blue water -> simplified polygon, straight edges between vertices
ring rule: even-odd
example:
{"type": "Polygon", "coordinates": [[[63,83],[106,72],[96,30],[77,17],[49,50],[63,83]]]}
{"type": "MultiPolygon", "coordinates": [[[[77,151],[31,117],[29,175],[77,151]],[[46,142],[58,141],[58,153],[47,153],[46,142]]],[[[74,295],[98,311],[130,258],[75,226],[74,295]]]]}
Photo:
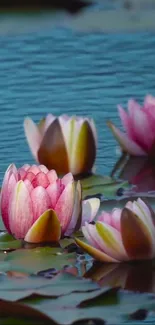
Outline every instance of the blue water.
{"type": "Polygon", "coordinates": [[[118,33],[105,34],[101,32],[78,32],[76,29],[44,25],[40,30],[32,33],[28,31],[24,33],[0,34],[0,119],[1,123],[0,144],[0,182],[5,170],[10,163],[14,162],[19,166],[28,162],[33,164],[34,161],[30,152],[24,135],[23,124],[24,117],[29,116],[37,121],[50,112],[58,115],[64,113],[82,115],[88,115],[94,118],[97,126],[98,138],[97,171],[104,174],[109,174],[118,156],[116,149],[116,143],[105,122],[110,119],[119,126],[120,122],[117,113],[117,104],[121,103],[125,105],[129,98],[133,97],[141,102],[147,93],[155,94],[155,36],[152,32],[130,33],[118,33]]]}

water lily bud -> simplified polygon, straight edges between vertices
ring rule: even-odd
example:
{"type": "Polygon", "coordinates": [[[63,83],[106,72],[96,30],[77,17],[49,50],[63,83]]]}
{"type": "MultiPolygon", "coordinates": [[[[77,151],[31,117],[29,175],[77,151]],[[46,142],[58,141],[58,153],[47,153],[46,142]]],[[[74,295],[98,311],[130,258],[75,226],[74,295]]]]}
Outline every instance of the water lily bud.
{"type": "Polygon", "coordinates": [[[61,175],[71,172],[74,175],[82,174],[86,174],[91,172],[95,162],[96,154],[97,137],[95,125],[93,119],[63,115],[56,117],[50,114],[37,125],[30,119],[26,118],[24,122],[24,127],[27,140],[33,155],[38,162],[45,165],[49,169],[55,169],[58,174],[61,175]]]}

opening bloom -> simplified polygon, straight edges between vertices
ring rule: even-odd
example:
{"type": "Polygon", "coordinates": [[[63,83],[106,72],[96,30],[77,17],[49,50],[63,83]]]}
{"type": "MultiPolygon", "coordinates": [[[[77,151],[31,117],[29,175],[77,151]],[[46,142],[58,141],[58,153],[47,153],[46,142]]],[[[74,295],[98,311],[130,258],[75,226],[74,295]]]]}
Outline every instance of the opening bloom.
{"type": "Polygon", "coordinates": [[[79,229],[84,220],[90,221],[95,217],[100,205],[100,201],[96,198],[82,201],[81,196],[81,185],[79,181],[75,182],[71,173],[66,174],[62,179],[59,179],[55,170],[49,170],[43,165],[35,166],[37,165],[25,165],[17,170],[16,165],[10,165],[5,174],[1,191],[1,213],[4,224],[8,232],[18,239],[25,239],[25,241],[35,243],[53,241],[58,241],[62,236],[71,235],[74,231],[79,229]]]}
{"type": "Polygon", "coordinates": [[[74,116],[70,117],[66,115],[62,115],[57,117],[50,114],[37,125],[29,118],[26,118],[24,122],[24,127],[27,140],[33,155],[38,162],[45,165],[49,169],[55,169],[59,175],[63,175],[70,172],[74,175],[90,173],[93,167],[95,161],[96,155],[97,135],[95,125],[93,119],[78,117],[74,116]]]}
{"type": "Polygon", "coordinates": [[[124,209],[114,208],[111,213],[103,211],[99,217],[97,223],[94,225],[86,223],[82,228],[83,233],[89,244],[86,243],[76,238],[76,243],[84,249],[88,253],[98,260],[105,262],[119,262],[132,260],[136,260],[151,259],[155,257],[155,219],[153,211],[146,205],[144,201],[139,198],[137,201],[127,203],[124,209]]]}
{"type": "Polygon", "coordinates": [[[128,100],[128,113],[120,106],[118,106],[118,109],[122,124],[126,132],[126,134],[122,132],[112,123],[108,121],[108,125],[112,131],[112,132],[116,139],[119,143],[123,151],[128,153],[131,155],[142,156],[149,155],[154,156],[155,134],[155,127],[154,129],[155,121],[155,97],[149,95],[145,97],[144,103],[142,108],[136,101],[132,100],[128,100]]]}

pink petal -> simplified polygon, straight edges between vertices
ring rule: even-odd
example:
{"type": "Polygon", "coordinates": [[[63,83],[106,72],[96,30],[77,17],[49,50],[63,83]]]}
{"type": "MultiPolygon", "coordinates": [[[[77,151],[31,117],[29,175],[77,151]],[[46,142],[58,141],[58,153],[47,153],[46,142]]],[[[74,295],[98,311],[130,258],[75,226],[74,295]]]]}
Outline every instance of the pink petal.
{"type": "Polygon", "coordinates": [[[9,233],[11,232],[10,228],[9,219],[9,205],[10,197],[15,187],[17,180],[16,181],[17,172],[16,168],[14,165],[10,165],[5,174],[2,186],[1,193],[1,212],[3,221],[6,228],[9,233]]]}
{"type": "Polygon", "coordinates": [[[42,172],[39,172],[32,181],[32,184],[34,188],[38,186],[42,186],[42,187],[46,188],[48,187],[50,183],[48,179],[47,175],[42,172]]]}
{"type": "MultiPolygon", "coordinates": [[[[91,228],[89,231],[88,224],[89,223],[85,223],[85,226],[82,226],[82,231],[84,236],[90,245],[91,245],[97,249],[101,250],[100,249],[100,246],[93,236],[91,236],[91,228]]],[[[94,225],[90,225],[90,227],[94,227],[94,225]]]]}
{"type": "Polygon", "coordinates": [[[11,232],[15,238],[19,239],[23,239],[25,236],[27,232],[32,225],[33,223],[33,219],[32,204],[28,189],[26,187],[23,181],[19,181],[16,185],[10,199],[9,210],[9,220],[11,232]]]}
{"type": "Polygon", "coordinates": [[[42,165],[40,165],[38,166],[40,171],[45,173],[46,175],[49,171],[46,166],[42,165]]]}
{"type": "Polygon", "coordinates": [[[61,181],[63,185],[64,183],[65,187],[67,185],[71,182],[75,181],[74,180],[72,173],[69,173],[67,174],[63,177],[61,181]]]}
{"type": "Polygon", "coordinates": [[[105,211],[101,211],[103,212],[98,216],[97,220],[103,222],[107,223],[107,224],[111,225],[111,219],[112,221],[111,215],[112,214],[105,211]]]}
{"type": "Polygon", "coordinates": [[[100,200],[97,198],[90,198],[92,199],[84,200],[82,203],[82,225],[86,224],[84,223],[87,222],[92,222],[94,219],[99,209],[100,205],[100,200]]]}
{"type": "Polygon", "coordinates": [[[51,203],[51,207],[54,209],[58,200],[59,197],[61,193],[59,186],[57,181],[55,181],[55,182],[49,185],[46,189],[47,192],[50,198],[51,203]]]}
{"type": "Polygon", "coordinates": [[[131,122],[132,123],[136,139],[135,140],[144,150],[148,150],[151,148],[153,140],[155,139],[155,136],[154,127],[152,131],[152,122],[149,117],[144,111],[139,109],[135,109],[133,114],[131,118],[132,119],[131,122]]]}
{"type": "Polygon", "coordinates": [[[119,231],[120,231],[121,227],[121,217],[122,209],[118,208],[114,208],[116,209],[113,209],[111,217],[111,226],[115,228],[119,231]]]}
{"type": "Polygon", "coordinates": [[[123,126],[125,131],[126,131],[128,138],[129,136],[132,140],[133,138],[133,134],[131,120],[130,116],[129,116],[123,108],[119,105],[118,104],[118,109],[121,120],[123,126]]]}
{"type": "Polygon", "coordinates": [[[25,176],[24,180],[28,179],[31,183],[35,177],[35,174],[31,172],[28,172],[25,176]]]}
{"type": "Polygon", "coordinates": [[[50,170],[49,172],[48,170],[47,176],[49,180],[50,184],[54,183],[58,178],[57,174],[55,170],[50,170]]]}
{"type": "Polygon", "coordinates": [[[23,168],[26,172],[30,167],[30,165],[29,164],[25,164],[22,166],[22,170],[23,168]]]}
{"type": "Polygon", "coordinates": [[[45,211],[49,209],[51,205],[49,196],[47,192],[42,186],[39,186],[32,190],[31,195],[32,204],[33,214],[33,222],[35,222],[45,211]]]}
{"type": "Polygon", "coordinates": [[[141,107],[135,100],[131,99],[128,101],[128,111],[131,118],[132,118],[136,110],[138,111],[139,110],[140,112],[141,108],[141,107]]]}
{"type": "Polygon", "coordinates": [[[32,182],[31,184],[30,180],[26,179],[25,178],[24,183],[26,186],[29,192],[29,195],[33,189],[32,182]]]}
{"type": "Polygon", "coordinates": [[[144,107],[150,107],[151,105],[151,107],[155,106],[155,97],[154,97],[151,95],[147,95],[144,100],[144,107]]]}
{"type": "Polygon", "coordinates": [[[128,260],[128,257],[124,248],[122,240],[121,233],[117,230],[111,226],[107,224],[101,222],[97,222],[96,225],[93,236],[96,236],[97,240],[97,242],[100,246],[103,251],[110,256],[119,260],[123,261],[128,260]],[[98,232],[98,237],[97,235],[98,232]]]}
{"type": "Polygon", "coordinates": [[[81,185],[80,181],[78,181],[75,187],[75,196],[74,207],[71,220],[67,228],[67,230],[65,234],[66,236],[70,236],[73,232],[79,230],[80,226],[81,228],[82,211],[82,196],[81,185]]]}
{"type": "Polygon", "coordinates": [[[110,128],[113,134],[116,138],[120,145],[123,151],[124,151],[132,155],[142,156],[147,154],[139,145],[130,139],[128,137],[125,133],[122,132],[117,128],[110,122],[109,121],[108,125],[110,128]]]}
{"type": "Polygon", "coordinates": [[[54,210],[55,210],[60,221],[60,223],[62,230],[62,234],[64,234],[68,227],[69,223],[70,223],[73,212],[75,196],[74,183],[69,183],[65,188],[59,198],[57,202],[54,210]]]}
{"type": "Polygon", "coordinates": [[[27,173],[28,173],[32,172],[35,176],[36,175],[40,172],[40,166],[34,165],[32,165],[32,167],[31,165],[29,169],[27,169],[27,173]]]}
{"type": "Polygon", "coordinates": [[[30,148],[32,153],[34,156],[37,161],[38,159],[38,152],[42,139],[41,133],[40,133],[38,128],[34,122],[29,118],[26,118],[24,122],[24,128],[26,137],[30,148]]]}
{"type": "Polygon", "coordinates": [[[19,176],[19,180],[22,180],[26,178],[24,177],[28,174],[27,173],[24,168],[19,168],[18,171],[19,176]]]}

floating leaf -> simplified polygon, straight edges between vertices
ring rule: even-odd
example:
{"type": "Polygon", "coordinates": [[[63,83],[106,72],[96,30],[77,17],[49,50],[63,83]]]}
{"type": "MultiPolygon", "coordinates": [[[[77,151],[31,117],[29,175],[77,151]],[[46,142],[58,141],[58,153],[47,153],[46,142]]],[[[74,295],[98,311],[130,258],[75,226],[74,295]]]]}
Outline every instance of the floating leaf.
{"type": "Polygon", "coordinates": [[[0,231],[6,231],[4,224],[2,220],[1,214],[0,216],[0,231]]]}
{"type": "Polygon", "coordinates": [[[28,274],[34,273],[54,267],[55,268],[59,270],[65,266],[66,265],[72,265],[75,263],[76,255],[75,253],[69,254],[62,253],[62,252],[61,248],[49,247],[38,247],[40,248],[28,249],[20,249],[13,252],[11,252],[7,254],[2,254],[4,255],[2,259],[3,263],[1,261],[0,266],[0,272],[3,271],[14,271],[23,272],[30,273],[28,274]]]}
{"type": "Polygon", "coordinates": [[[22,247],[22,242],[21,240],[17,240],[12,236],[9,234],[5,232],[1,232],[0,235],[0,250],[6,250],[4,251],[8,250],[17,249],[22,247]]]}
{"type": "Polygon", "coordinates": [[[81,180],[82,188],[82,192],[83,198],[90,197],[98,196],[103,197],[101,196],[110,197],[115,197],[119,188],[128,188],[129,186],[128,182],[126,181],[123,182],[117,181],[111,177],[98,175],[93,175],[91,176],[90,176],[81,180]]]}
{"type": "MultiPolygon", "coordinates": [[[[0,288],[1,286],[0,295],[0,299],[11,301],[17,301],[35,294],[35,295],[57,297],[63,295],[69,294],[73,292],[85,292],[92,291],[100,289],[99,288],[98,284],[88,279],[78,278],[69,273],[63,273],[65,272],[57,274],[53,279],[46,279],[42,277],[37,276],[33,276],[22,278],[10,278],[1,274],[0,279],[0,288]]],[[[33,303],[33,298],[32,301],[33,303]]]]}
{"type": "Polygon", "coordinates": [[[42,320],[45,315],[45,318],[53,321],[59,324],[69,325],[77,321],[81,323],[83,319],[92,320],[96,319],[107,322],[105,324],[118,324],[125,323],[125,321],[131,319],[131,316],[137,315],[137,311],[141,310],[146,311],[145,315],[147,315],[147,311],[154,311],[155,307],[155,295],[139,294],[140,293],[134,294],[129,292],[121,291],[117,289],[102,288],[91,292],[72,293],[53,299],[31,297],[23,300],[18,303],[11,303],[0,301],[0,316],[4,315],[17,316],[15,315],[21,316],[21,309],[23,317],[27,317],[30,316],[33,320],[35,316],[37,320],[39,314],[42,320]]]}

